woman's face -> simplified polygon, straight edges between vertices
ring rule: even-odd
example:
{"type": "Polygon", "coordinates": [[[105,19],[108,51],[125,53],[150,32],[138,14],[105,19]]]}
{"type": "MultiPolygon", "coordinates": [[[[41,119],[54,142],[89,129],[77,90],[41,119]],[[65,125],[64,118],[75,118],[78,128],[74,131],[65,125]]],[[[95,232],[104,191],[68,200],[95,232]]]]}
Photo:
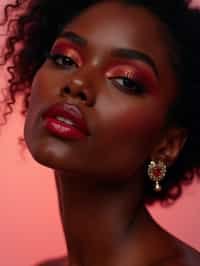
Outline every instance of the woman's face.
{"type": "Polygon", "coordinates": [[[163,131],[169,106],[173,103],[177,93],[175,76],[169,59],[170,47],[164,39],[169,34],[158,18],[142,7],[130,6],[114,2],[107,2],[95,5],[84,11],[69,24],[64,27],[65,36],[58,36],[53,45],[51,51],[51,55],[60,54],[70,58],[70,60],[64,60],[58,57],[53,61],[48,57],[36,74],[32,84],[32,93],[24,130],[25,140],[32,155],[38,162],[51,168],[64,171],[68,174],[84,176],[89,178],[116,179],[130,178],[135,172],[144,169],[144,162],[150,158],[152,151],[163,135],[163,131]],[[65,138],[52,134],[44,125],[43,113],[52,105],[65,102],[76,105],[83,113],[90,135],[80,139],[65,138]]]}

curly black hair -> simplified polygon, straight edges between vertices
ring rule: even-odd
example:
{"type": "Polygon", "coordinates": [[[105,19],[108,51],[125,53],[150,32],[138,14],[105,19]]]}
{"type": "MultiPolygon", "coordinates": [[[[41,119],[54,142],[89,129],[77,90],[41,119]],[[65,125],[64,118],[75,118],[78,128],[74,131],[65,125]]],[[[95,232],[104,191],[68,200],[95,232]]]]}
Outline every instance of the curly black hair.
{"type": "MultiPolygon", "coordinates": [[[[145,202],[148,204],[158,201],[169,204],[175,201],[182,194],[182,185],[187,184],[192,182],[194,176],[199,177],[200,157],[200,128],[199,124],[200,110],[199,104],[200,92],[200,76],[198,72],[200,68],[200,10],[196,8],[190,8],[190,0],[163,1],[157,0],[120,0],[124,3],[141,6],[146,8],[155,14],[168,28],[171,36],[170,43],[174,52],[170,56],[171,62],[180,84],[181,90],[176,102],[169,111],[169,122],[188,129],[189,131],[189,136],[181,153],[174,165],[169,169],[166,177],[163,181],[163,189],[161,193],[157,193],[153,190],[151,181],[147,177],[145,184],[145,202]]],[[[6,25],[5,42],[1,58],[3,61],[0,65],[5,66],[9,63],[6,70],[10,77],[6,90],[7,94],[1,104],[5,106],[3,116],[4,120],[3,124],[7,123],[7,116],[13,112],[13,108],[18,94],[23,96],[21,114],[25,117],[29,103],[29,98],[31,91],[31,84],[35,74],[46,58],[46,54],[50,49],[64,25],[83,10],[91,5],[102,1],[73,1],[73,6],[66,4],[65,0],[52,1],[48,0],[16,0],[11,3],[11,0],[3,7],[4,15],[3,20],[0,25],[4,28],[6,25]]],[[[24,141],[21,136],[18,141],[24,141]]]]}

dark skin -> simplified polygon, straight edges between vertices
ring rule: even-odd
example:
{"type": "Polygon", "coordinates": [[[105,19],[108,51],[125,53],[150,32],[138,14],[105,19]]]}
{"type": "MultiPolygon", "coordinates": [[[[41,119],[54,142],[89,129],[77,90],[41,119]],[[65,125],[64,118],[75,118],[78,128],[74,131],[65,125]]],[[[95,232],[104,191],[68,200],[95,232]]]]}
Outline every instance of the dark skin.
{"type": "Polygon", "coordinates": [[[143,190],[146,165],[150,159],[157,160],[161,159],[170,167],[178,156],[187,138],[187,130],[173,126],[166,127],[166,116],[169,108],[177,97],[179,91],[178,82],[169,57],[172,45],[165,41],[163,36],[171,37],[164,24],[154,15],[142,7],[130,6],[115,1],[97,4],[82,13],[62,30],[72,32],[81,37],[81,41],[74,40],[69,33],[64,37],[58,36],[54,43],[51,52],[55,51],[60,43],[64,44],[64,56],[71,56],[74,63],[65,68],[62,60],[57,61],[57,65],[48,58],[35,75],[32,86],[32,92],[24,132],[26,142],[33,158],[42,164],[55,170],[60,204],[62,211],[62,220],[68,252],[68,258],[40,265],[99,266],[197,266],[200,262],[200,254],[162,229],[152,218],[147,211],[143,202],[144,194],[143,190]],[[83,112],[91,135],[81,140],[64,140],[49,133],[43,126],[41,116],[45,109],[57,102],[66,102],[76,104],[83,112]],[[138,82],[143,86],[124,82],[127,73],[138,82]],[[138,51],[130,54],[123,49],[138,51]]]}

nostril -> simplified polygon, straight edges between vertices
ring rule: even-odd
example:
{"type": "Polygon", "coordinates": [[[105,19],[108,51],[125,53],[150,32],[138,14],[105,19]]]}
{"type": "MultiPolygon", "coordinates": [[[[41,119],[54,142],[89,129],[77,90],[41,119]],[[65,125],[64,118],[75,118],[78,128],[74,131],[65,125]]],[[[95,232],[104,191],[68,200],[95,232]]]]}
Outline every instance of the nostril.
{"type": "Polygon", "coordinates": [[[72,92],[69,87],[65,87],[64,89],[63,87],[63,93],[65,94],[69,94],[70,92],[70,90],[72,94],[75,95],[75,94],[79,96],[82,100],[86,101],[87,99],[87,97],[84,92],[81,91],[77,92],[73,91],[72,89],[72,92]]]}
{"type": "Polygon", "coordinates": [[[82,100],[86,100],[87,99],[85,94],[82,92],[80,92],[79,95],[80,96],[82,100]]]}
{"type": "Polygon", "coordinates": [[[69,93],[70,91],[71,90],[67,87],[65,88],[64,89],[64,93],[69,93]]]}

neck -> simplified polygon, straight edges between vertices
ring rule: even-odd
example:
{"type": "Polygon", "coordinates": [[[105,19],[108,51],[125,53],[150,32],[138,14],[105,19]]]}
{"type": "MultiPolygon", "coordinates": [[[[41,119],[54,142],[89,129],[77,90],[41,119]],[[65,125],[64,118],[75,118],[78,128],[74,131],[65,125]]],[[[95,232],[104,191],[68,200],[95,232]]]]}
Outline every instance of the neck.
{"type": "Polygon", "coordinates": [[[154,223],[144,206],[143,201],[143,195],[141,187],[133,182],[122,183],[117,185],[111,184],[99,184],[93,182],[89,183],[85,182],[78,182],[76,178],[70,178],[60,172],[56,172],[56,179],[59,188],[58,195],[62,212],[62,220],[68,252],[69,265],[72,266],[76,265],[81,266],[93,266],[130,265],[131,257],[134,253],[129,250],[140,246],[139,243],[144,237],[144,233],[150,225],[154,223]]]}

